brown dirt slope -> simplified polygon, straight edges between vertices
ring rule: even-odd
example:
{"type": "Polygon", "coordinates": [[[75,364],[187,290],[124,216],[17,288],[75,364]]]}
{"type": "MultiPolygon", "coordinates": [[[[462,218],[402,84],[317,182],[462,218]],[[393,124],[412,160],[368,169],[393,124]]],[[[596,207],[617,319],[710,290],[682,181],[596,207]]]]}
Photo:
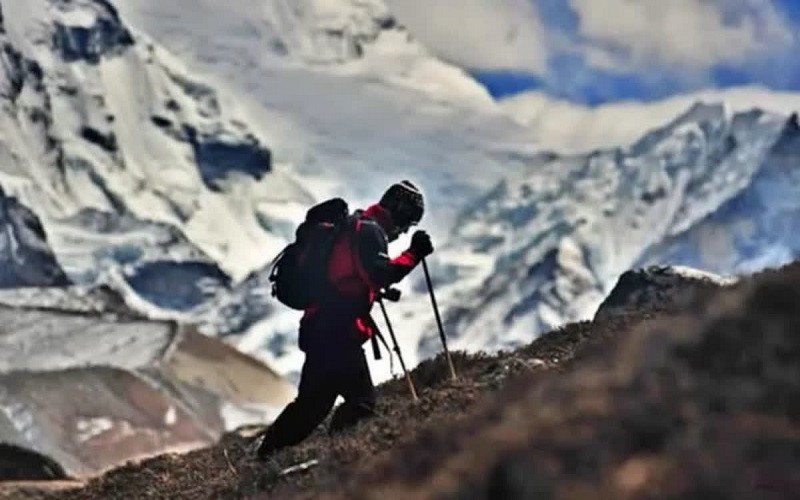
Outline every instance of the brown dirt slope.
{"type": "Polygon", "coordinates": [[[166,455],[111,471],[80,489],[36,495],[48,498],[466,498],[797,498],[800,481],[800,263],[743,281],[726,291],[704,293],[678,310],[659,308],[656,314],[647,307],[611,318],[568,325],[516,351],[496,355],[456,356],[459,381],[449,382],[441,357],[424,363],[413,372],[422,400],[417,406],[408,401],[402,380],[381,385],[379,416],[338,437],[330,439],[320,431],[303,444],[278,454],[270,464],[255,463],[248,454],[253,439],[231,434],[214,447],[184,455],[166,455]],[[306,471],[280,475],[288,466],[313,459],[319,464],[306,471]]]}

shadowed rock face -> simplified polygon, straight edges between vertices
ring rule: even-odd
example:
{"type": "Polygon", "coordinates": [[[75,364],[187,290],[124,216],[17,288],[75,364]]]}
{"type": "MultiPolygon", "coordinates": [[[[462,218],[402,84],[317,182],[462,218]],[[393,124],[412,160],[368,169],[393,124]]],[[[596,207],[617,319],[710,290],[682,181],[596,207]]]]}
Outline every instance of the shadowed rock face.
{"type": "Polygon", "coordinates": [[[143,264],[130,271],[126,276],[126,280],[139,295],[149,301],[162,307],[180,311],[187,311],[202,304],[214,296],[215,291],[229,288],[231,283],[230,278],[214,264],[206,262],[185,262],[156,261],[143,264]]]}
{"type": "Polygon", "coordinates": [[[59,22],[55,23],[52,42],[65,62],[85,61],[91,64],[97,64],[104,55],[118,54],[128,47],[134,45],[134,38],[121,22],[115,7],[104,0],[82,1],[71,2],[63,0],[53,2],[55,6],[70,9],[76,3],[85,5],[94,17],[90,23],[70,24],[59,22]]]}
{"type": "Polygon", "coordinates": [[[47,237],[39,219],[31,210],[24,206],[14,197],[7,197],[0,187],[0,288],[32,286],[62,286],[71,283],[61,268],[47,242],[47,237]]]}
{"type": "MultiPolygon", "coordinates": [[[[121,294],[107,285],[91,286],[72,285],[65,287],[28,287],[4,289],[0,290],[0,311],[4,310],[4,306],[11,308],[16,311],[23,309],[61,311],[67,311],[88,316],[95,315],[106,315],[120,319],[132,320],[137,319],[141,320],[145,319],[142,314],[130,308],[121,294]]],[[[6,324],[4,329],[10,329],[10,324],[6,324]]],[[[15,314],[19,316],[25,314],[15,314]]]]}
{"type": "Polygon", "coordinates": [[[195,133],[188,134],[188,139],[193,148],[200,173],[204,182],[210,189],[218,191],[220,181],[225,179],[229,174],[237,172],[251,177],[257,180],[261,179],[272,169],[271,158],[271,152],[253,139],[249,141],[233,142],[220,138],[199,136],[195,133]]]}

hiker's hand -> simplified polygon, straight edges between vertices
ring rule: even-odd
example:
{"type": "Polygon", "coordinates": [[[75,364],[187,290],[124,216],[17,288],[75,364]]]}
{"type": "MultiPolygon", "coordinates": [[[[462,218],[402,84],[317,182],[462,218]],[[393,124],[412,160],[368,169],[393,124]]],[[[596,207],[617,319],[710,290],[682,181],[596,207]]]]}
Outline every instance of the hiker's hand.
{"type": "Polygon", "coordinates": [[[418,230],[413,235],[411,240],[410,249],[419,259],[424,258],[433,253],[434,249],[429,235],[424,230],[418,230]]]}

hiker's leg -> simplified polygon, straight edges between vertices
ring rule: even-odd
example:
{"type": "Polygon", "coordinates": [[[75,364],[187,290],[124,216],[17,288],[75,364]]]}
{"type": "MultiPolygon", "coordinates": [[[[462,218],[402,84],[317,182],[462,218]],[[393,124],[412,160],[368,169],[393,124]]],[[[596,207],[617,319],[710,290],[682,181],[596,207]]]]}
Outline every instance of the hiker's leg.
{"type": "Polygon", "coordinates": [[[329,375],[314,362],[307,358],[302,371],[298,394],[295,400],[287,406],[275,421],[267,430],[258,451],[259,457],[263,458],[279,449],[296,444],[306,438],[326,417],[334,405],[337,394],[335,385],[331,383],[329,375]]]}
{"type": "Polygon", "coordinates": [[[338,407],[332,418],[329,431],[332,435],[354,425],[361,420],[374,414],[376,395],[366,358],[363,351],[359,347],[357,355],[353,356],[353,362],[342,379],[344,384],[340,388],[340,393],[344,398],[344,403],[338,407]]]}

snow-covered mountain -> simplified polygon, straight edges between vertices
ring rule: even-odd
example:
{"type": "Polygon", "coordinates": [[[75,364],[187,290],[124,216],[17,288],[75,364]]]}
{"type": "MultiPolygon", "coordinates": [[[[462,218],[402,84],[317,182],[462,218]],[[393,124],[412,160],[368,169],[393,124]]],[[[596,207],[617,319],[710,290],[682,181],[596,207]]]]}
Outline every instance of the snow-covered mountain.
{"type": "Polygon", "coordinates": [[[797,114],[793,114],[786,122],[781,132],[745,188],[740,189],[701,221],[676,234],[670,234],[645,252],[638,263],[674,262],[705,269],[714,272],[752,272],[797,258],[800,253],[800,175],[800,126],[797,114]]]}
{"type": "Polygon", "coordinates": [[[410,176],[424,185],[430,198],[430,229],[444,238],[463,200],[476,195],[506,171],[522,166],[529,151],[528,131],[505,115],[482,87],[461,70],[436,59],[408,35],[381,1],[319,1],[141,2],[34,0],[27,2],[1,0],[3,48],[0,138],[0,186],[40,219],[50,247],[69,280],[82,285],[105,284],[121,293],[128,307],[155,318],[199,322],[207,333],[240,333],[259,322],[259,333],[245,336],[241,344],[257,351],[267,344],[292,345],[296,314],[264,322],[273,307],[264,284],[263,267],[289,238],[305,208],[316,199],[335,193],[347,197],[355,207],[373,202],[391,181],[410,176]]]}
{"type": "Polygon", "coordinates": [[[288,162],[315,196],[343,195],[355,206],[375,201],[390,182],[406,177],[420,181],[429,196],[432,217],[427,222],[441,236],[445,235],[464,198],[479,194],[499,176],[524,164],[519,159],[532,151],[527,128],[515,123],[465,71],[436,59],[397,23],[383,0],[234,0],[223,5],[211,0],[176,0],[168,2],[145,0],[135,2],[115,1],[124,19],[201,72],[220,92],[221,101],[239,110],[249,123],[266,138],[276,163],[288,162]]]}
{"type": "MultiPolygon", "coordinates": [[[[344,196],[355,207],[373,202],[391,182],[408,177],[425,187],[429,209],[423,225],[432,231],[438,250],[430,262],[450,335],[456,348],[491,349],[517,344],[567,320],[589,318],[620,274],[634,265],[683,263],[725,274],[780,262],[797,253],[795,203],[798,188],[796,122],[779,112],[793,97],[765,98],[770,93],[707,93],[649,106],[627,105],[606,110],[574,109],[533,96],[497,103],[466,71],[438,59],[408,33],[383,0],[25,0],[0,0],[0,188],[42,223],[35,247],[51,253],[64,278],[89,289],[98,284],[113,290],[125,309],[142,316],[196,323],[205,334],[227,336],[242,349],[257,353],[282,372],[296,372],[303,357],[295,347],[297,316],[270,298],[265,266],[292,234],[296,223],[312,201],[332,195],[344,196]],[[555,154],[547,150],[591,150],[594,146],[620,143],[625,147],[599,149],[591,153],[555,154]],[[690,105],[693,101],[732,97],[734,106],[690,105]],[[751,103],[763,103],[771,112],[746,111],[751,103]]],[[[439,350],[429,303],[418,271],[404,287],[405,300],[389,309],[410,364],[439,350]]],[[[388,366],[379,365],[376,380],[388,376],[388,366]]]]}
{"type": "MultiPolygon", "coordinates": [[[[800,184],[800,132],[796,115],[789,117],[756,110],[733,114],[723,106],[698,104],[669,124],[645,135],[629,148],[597,151],[587,155],[547,156],[524,172],[504,179],[484,198],[465,211],[449,245],[479,256],[491,255],[490,264],[477,269],[479,286],[463,289],[457,282],[449,287],[447,322],[456,346],[474,349],[515,345],[529,341],[531,334],[548,330],[567,322],[591,317],[620,274],[633,267],[648,264],[681,264],[726,274],[781,264],[799,256],[800,184]]],[[[455,258],[450,265],[461,273],[455,258]]],[[[429,339],[422,346],[436,347],[429,339]]]]}
{"type": "Polygon", "coordinates": [[[0,73],[0,185],[41,218],[60,264],[74,281],[87,282],[109,267],[159,259],[217,262],[232,275],[242,274],[269,259],[258,249],[277,245],[276,239],[262,227],[269,219],[269,205],[305,196],[305,192],[282,173],[264,177],[274,169],[269,149],[236,114],[221,105],[214,89],[185,70],[179,61],[144,36],[133,32],[124,24],[111,4],[101,0],[1,2],[2,22],[0,33],[3,61],[0,73]]]}
{"type": "Polygon", "coordinates": [[[140,275],[149,262],[189,262],[192,274],[205,262],[212,281],[221,281],[218,269],[238,281],[270,260],[286,241],[304,210],[313,200],[334,193],[345,196],[356,206],[375,201],[387,184],[404,176],[420,180],[430,194],[433,230],[444,236],[463,198],[476,195],[503,172],[520,164],[529,147],[526,129],[512,122],[469,75],[434,58],[408,35],[381,1],[236,1],[224,5],[211,1],[137,2],[34,0],[27,2],[0,1],[3,20],[0,38],[3,48],[0,143],[3,161],[0,185],[40,217],[53,251],[69,278],[78,283],[115,280],[105,275],[140,275]]]}

